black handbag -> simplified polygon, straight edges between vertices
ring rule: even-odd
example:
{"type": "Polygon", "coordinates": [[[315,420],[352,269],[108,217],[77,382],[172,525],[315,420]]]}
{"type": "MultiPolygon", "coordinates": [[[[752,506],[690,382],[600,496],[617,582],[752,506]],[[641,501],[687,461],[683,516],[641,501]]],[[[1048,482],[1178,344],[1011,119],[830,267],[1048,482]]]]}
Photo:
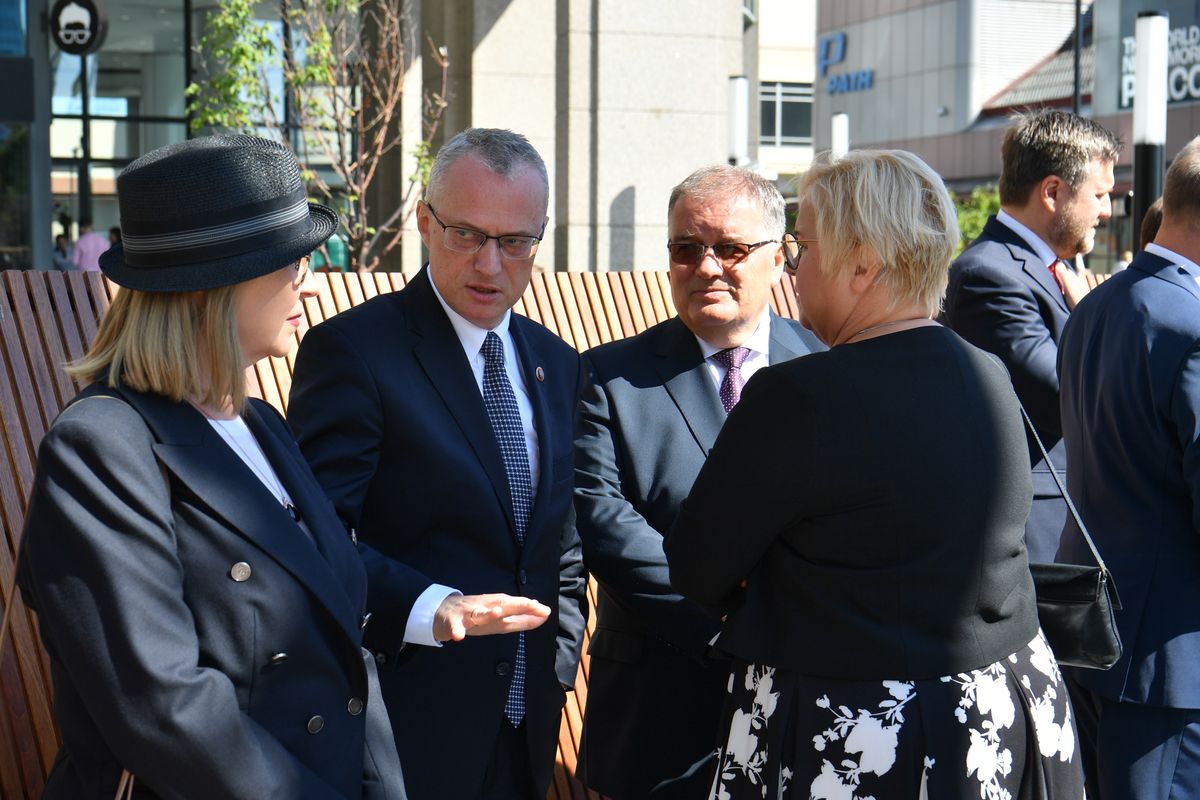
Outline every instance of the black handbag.
{"type": "Polygon", "coordinates": [[[1030,563],[1030,569],[1035,586],[1039,621],[1059,665],[1107,670],[1120,659],[1123,648],[1114,614],[1121,606],[1115,583],[1023,406],[1021,410],[1028,429],[1038,446],[1074,521],[1090,550],[1097,566],[1089,566],[1055,563],[1030,563]]]}

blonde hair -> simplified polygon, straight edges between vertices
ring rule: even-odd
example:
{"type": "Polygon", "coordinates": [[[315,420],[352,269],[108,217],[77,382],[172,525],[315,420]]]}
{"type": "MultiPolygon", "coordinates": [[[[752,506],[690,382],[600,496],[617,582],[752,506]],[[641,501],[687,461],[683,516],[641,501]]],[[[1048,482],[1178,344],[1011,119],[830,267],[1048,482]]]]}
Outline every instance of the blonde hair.
{"type": "Polygon", "coordinates": [[[149,292],[120,288],[105,316],[86,356],[66,366],[68,373],[85,382],[106,379],[107,386],[116,387],[121,383],[140,391],[157,393],[178,402],[189,398],[206,405],[219,406],[230,400],[236,413],[244,411],[246,394],[244,357],[239,340],[235,296],[237,284],[209,290],[190,292],[149,292]]]}
{"type": "Polygon", "coordinates": [[[890,294],[893,308],[904,303],[915,303],[932,315],[938,311],[947,286],[949,266],[960,238],[955,208],[941,179],[921,158],[902,150],[854,150],[834,161],[828,153],[822,154],[799,180],[799,197],[813,209],[816,220],[816,236],[820,242],[822,271],[853,269],[856,262],[873,259],[879,269],[879,284],[890,294]]]}

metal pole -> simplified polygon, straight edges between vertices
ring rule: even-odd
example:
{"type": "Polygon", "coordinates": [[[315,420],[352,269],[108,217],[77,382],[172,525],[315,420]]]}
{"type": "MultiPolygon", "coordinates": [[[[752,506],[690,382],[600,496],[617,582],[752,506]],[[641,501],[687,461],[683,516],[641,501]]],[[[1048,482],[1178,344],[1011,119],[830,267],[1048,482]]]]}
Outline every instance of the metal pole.
{"type": "Polygon", "coordinates": [[[841,112],[831,115],[831,154],[834,159],[840,159],[849,151],[849,123],[848,114],[841,112]]]}
{"type": "Polygon", "coordinates": [[[1162,193],[1167,119],[1167,84],[1169,21],[1166,12],[1149,11],[1139,13],[1136,22],[1136,63],[1133,117],[1134,160],[1132,229],[1134,240],[1138,238],[1141,224],[1149,207],[1162,193]]]}
{"type": "Polygon", "coordinates": [[[1080,114],[1082,105],[1081,100],[1082,88],[1081,65],[1083,41],[1082,22],[1082,0],[1075,0],[1075,29],[1073,63],[1073,70],[1074,88],[1072,109],[1075,114],[1080,114]]]}

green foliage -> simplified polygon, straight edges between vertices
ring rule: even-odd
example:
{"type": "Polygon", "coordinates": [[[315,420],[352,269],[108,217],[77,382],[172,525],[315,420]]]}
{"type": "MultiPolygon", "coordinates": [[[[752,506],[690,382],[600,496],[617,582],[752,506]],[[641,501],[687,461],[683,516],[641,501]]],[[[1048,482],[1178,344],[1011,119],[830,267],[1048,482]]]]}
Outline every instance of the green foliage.
{"type": "Polygon", "coordinates": [[[250,0],[218,0],[217,10],[208,15],[198,54],[208,77],[188,87],[187,94],[194,131],[267,133],[295,150],[308,192],[339,210],[350,269],[369,271],[377,268],[385,256],[399,244],[428,176],[432,158],[428,141],[433,138],[445,108],[446,83],[449,63],[445,49],[430,44],[432,64],[441,69],[441,92],[423,97],[422,135],[404,140],[400,115],[406,69],[413,45],[407,0],[291,0],[284,4],[288,40],[281,43],[274,24],[256,20],[256,4],[250,0]],[[393,180],[403,150],[415,150],[415,161],[399,201],[383,206],[369,189],[376,180],[393,180]]]}
{"type": "Polygon", "coordinates": [[[255,3],[250,0],[221,0],[216,12],[209,12],[200,47],[201,52],[214,62],[203,84],[193,83],[186,88],[193,132],[207,128],[247,133],[256,131],[261,123],[264,109],[271,108],[272,99],[268,83],[264,78],[269,68],[279,64],[280,58],[269,24],[255,19],[255,3]]]}
{"type": "Polygon", "coordinates": [[[1000,208],[1000,202],[997,186],[988,184],[975,187],[968,197],[958,199],[955,201],[961,238],[959,252],[969,245],[982,231],[989,216],[998,212],[1000,208]]]}

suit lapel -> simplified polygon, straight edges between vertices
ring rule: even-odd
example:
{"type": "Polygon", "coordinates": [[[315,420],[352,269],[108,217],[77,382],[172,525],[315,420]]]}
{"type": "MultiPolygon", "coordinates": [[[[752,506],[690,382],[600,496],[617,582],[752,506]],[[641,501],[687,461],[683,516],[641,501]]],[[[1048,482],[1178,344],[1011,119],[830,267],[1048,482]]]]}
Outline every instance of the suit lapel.
{"type": "Polygon", "coordinates": [[[352,609],[362,608],[365,602],[365,571],[356,549],[348,543],[345,529],[311,472],[299,460],[299,451],[280,438],[289,433],[277,431],[251,403],[247,408],[244,419],[261,446],[287,492],[299,511],[318,549],[346,595],[352,609]]]}
{"type": "Polygon", "coordinates": [[[724,423],[726,416],[695,337],[677,317],[664,324],[663,335],[656,350],[656,368],[667,392],[673,400],[705,455],[709,453],[724,423]]]}
{"type": "Polygon", "coordinates": [[[538,441],[539,485],[535,487],[535,499],[526,531],[527,536],[537,529],[536,521],[549,498],[548,482],[553,480],[552,467],[552,455],[556,450],[545,391],[545,379],[563,380],[565,376],[555,375],[546,378],[544,366],[526,338],[524,327],[526,320],[514,312],[510,318],[509,328],[520,363],[521,370],[533,411],[533,419],[538,441]],[[537,380],[537,369],[543,369],[543,380],[537,380]]]}
{"type": "Polygon", "coordinates": [[[408,321],[417,341],[413,349],[414,355],[483,466],[510,527],[515,531],[515,519],[502,455],[471,368],[458,337],[432,290],[427,266],[402,292],[408,321]]]}
{"type": "MultiPolygon", "coordinates": [[[[234,531],[251,542],[285,568],[324,604],[352,641],[358,641],[357,616],[345,592],[335,587],[336,580],[327,562],[320,558],[309,540],[291,519],[281,504],[242,460],[222,440],[200,413],[183,403],[175,403],[163,397],[122,389],[122,396],[138,409],[156,436],[155,452],[164,465],[234,531]]],[[[291,459],[273,457],[271,466],[287,465],[291,459]]],[[[267,443],[263,449],[272,457],[267,443]]]]}
{"type": "Polygon", "coordinates": [[[1069,313],[1062,291],[1047,266],[1041,263],[1036,253],[1031,250],[1029,244],[1017,233],[992,216],[985,227],[984,235],[1001,242],[1007,246],[1011,256],[1028,278],[1057,304],[1064,313],[1069,313]]]}
{"type": "Polygon", "coordinates": [[[773,365],[808,354],[808,349],[801,349],[802,345],[795,332],[774,312],[770,312],[770,340],[768,358],[769,364],[773,365]]]}

